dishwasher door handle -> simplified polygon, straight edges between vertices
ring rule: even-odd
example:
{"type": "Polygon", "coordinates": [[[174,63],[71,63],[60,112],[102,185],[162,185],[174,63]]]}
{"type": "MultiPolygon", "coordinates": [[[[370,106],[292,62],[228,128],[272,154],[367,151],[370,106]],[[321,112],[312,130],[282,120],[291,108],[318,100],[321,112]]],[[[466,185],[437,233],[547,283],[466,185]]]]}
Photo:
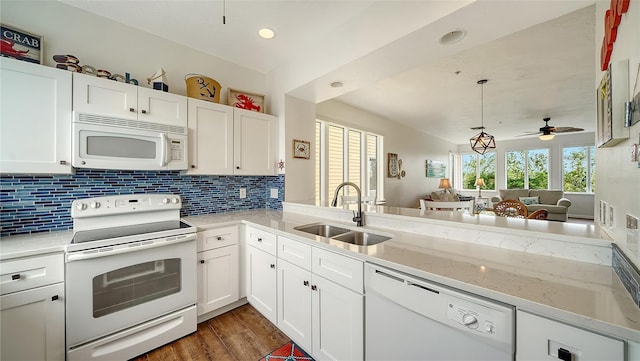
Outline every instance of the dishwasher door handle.
{"type": "Polygon", "coordinates": [[[419,287],[418,288],[435,293],[435,294],[439,294],[440,292],[434,289],[427,287],[423,285],[419,284],[410,281],[406,281],[409,286],[419,287]]]}
{"type": "Polygon", "coordinates": [[[399,277],[376,269],[375,272],[375,273],[386,277],[399,282],[404,283],[405,283],[405,281],[404,279],[399,277]]]}

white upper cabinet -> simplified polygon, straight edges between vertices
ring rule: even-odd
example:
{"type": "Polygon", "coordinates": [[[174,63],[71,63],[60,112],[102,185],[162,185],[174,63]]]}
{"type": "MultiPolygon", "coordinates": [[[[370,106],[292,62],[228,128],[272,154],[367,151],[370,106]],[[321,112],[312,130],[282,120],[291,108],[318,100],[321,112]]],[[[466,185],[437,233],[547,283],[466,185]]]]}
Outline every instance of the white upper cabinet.
{"type": "Polygon", "coordinates": [[[229,175],[234,174],[233,157],[233,108],[228,106],[196,99],[188,98],[189,153],[189,167],[186,174],[201,175],[206,174],[229,175]]]}
{"type": "Polygon", "coordinates": [[[188,103],[189,153],[189,168],[186,174],[199,175],[276,175],[275,167],[277,146],[277,118],[271,115],[253,112],[215,103],[189,98],[188,103]]]}
{"type": "Polygon", "coordinates": [[[7,58],[0,58],[0,134],[0,173],[57,174],[72,174],[71,161],[71,104],[72,72],[7,58]]]}
{"type": "Polygon", "coordinates": [[[131,84],[120,82],[79,73],[73,73],[73,110],[80,113],[85,113],[125,119],[181,126],[186,125],[187,113],[187,98],[183,96],[142,87],[131,84]]]}
{"type": "Polygon", "coordinates": [[[276,175],[277,132],[277,117],[270,115],[234,108],[234,153],[235,175],[276,175]]]}

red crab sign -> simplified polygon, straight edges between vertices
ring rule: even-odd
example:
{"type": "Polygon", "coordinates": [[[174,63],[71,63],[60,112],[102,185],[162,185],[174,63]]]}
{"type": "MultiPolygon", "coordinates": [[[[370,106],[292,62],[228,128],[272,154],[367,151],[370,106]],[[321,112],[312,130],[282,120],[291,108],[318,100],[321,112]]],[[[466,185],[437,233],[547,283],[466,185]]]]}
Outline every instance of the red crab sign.
{"type": "Polygon", "coordinates": [[[6,26],[0,26],[0,52],[3,57],[9,57],[34,63],[40,64],[42,60],[41,57],[42,41],[40,37],[15,29],[10,28],[6,26]]]}
{"type": "Polygon", "coordinates": [[[630,0],[611,0],[609,9],[605,11],[604,24],[604,35],[602,43],[600,64],[602,71],[606,71],[609,67],[610,59],[613,51],[613,47],[617,37],[617,31],[623,14],[627,12],[630,4],[630,0]]]}

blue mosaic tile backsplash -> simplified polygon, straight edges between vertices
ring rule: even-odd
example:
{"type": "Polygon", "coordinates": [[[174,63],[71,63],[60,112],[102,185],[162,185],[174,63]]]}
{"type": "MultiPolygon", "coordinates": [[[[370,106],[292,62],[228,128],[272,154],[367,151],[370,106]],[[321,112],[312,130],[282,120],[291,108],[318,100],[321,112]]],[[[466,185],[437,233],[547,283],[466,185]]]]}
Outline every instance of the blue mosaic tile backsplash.
{"type": "Polygon", "coordinates": [[[181,195],[183,202],[181,216],[188,216],[242,210],[266,208],[271,209],[282,209],[282,202],[284,194],[284,175],[274,176],[186,176],[177,171],[170,172],[97,170],[77,169],[75,175],[1,175],[0,180],[0,206],[1,236],[32,233],[43,231],[68,230],[74,226],[70,213],[71,204],[73,200],[82,198],[140,193],[168,193],[181,195]],[[278,198],[269,198],[271,188],[278,188],[278,198]],[[247,198],[239,199],[240,188],[247,188],[247,198]]]}
{"type": "Polygon", "coordinates": [[[640,272],[624,254],[617,245],[613,242],[612,266],[615,272],[618,276],[620,280],[631,296],[637,306],[640,307],[640,272]]]}

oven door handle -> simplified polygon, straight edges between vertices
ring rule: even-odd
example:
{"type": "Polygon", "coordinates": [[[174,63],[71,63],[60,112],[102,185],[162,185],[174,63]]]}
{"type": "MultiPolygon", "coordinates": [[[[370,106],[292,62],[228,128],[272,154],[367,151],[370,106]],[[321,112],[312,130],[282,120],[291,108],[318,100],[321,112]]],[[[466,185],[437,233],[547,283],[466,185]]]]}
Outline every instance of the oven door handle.
{"type": "Polygon", "coordinates": [[[161,153],[160,167],[164,167],[167,165],[168,159],[168,154],[167,156],[168,148],[168,141],[169,143],[168,137],[166,133],[161,133],[161,153]]]}
{"type": "Polygon", "coordinates": [[[103,248],[83,251],[75,253],[70,253],[66,255],[66,261],[67,263],[71,262],[97,258],[126,253],[134,252],[181,243],[185,242],[194,241],[196,240],[196,233],[184,235],[174,237],[169,237],[165,240],[157,240],[147,243],[144,241],[103,248]]]}

